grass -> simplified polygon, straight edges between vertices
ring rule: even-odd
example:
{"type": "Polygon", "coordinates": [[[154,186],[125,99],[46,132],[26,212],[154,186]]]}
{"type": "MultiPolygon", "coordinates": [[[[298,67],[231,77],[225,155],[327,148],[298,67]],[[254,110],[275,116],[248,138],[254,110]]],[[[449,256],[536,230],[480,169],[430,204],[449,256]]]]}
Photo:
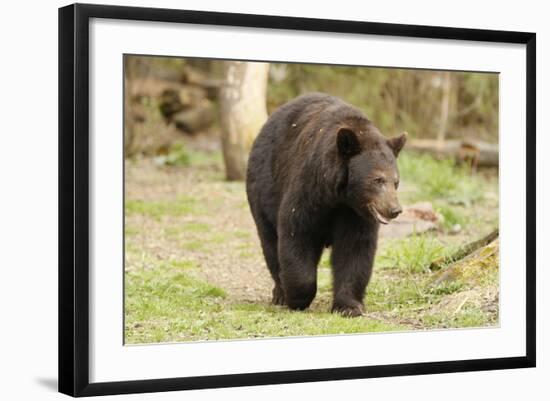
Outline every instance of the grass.
{"type": "Polygon", "coordinates": [[[151,217],[159,221],[161,217],[168,216],[197,215],[203,213],[204,209],[198,199],[191,197],[183,196],[175,201],[154,201],[132,200],[126,200],[125,205],[125,216],[130,216],[136,214],[142,215],[147,217],[151,217]]]}
{"type": "Polygon", "coordinates": [[[194,152],[189,153],[189,165],[190,165],[196,168],[222,168],[223,164],[222,153],[218,152],[192,151],[194,152]]]}
{"type": "Polygon", "coordinates": [[[192,239],[193,240],[188,240],[181,243],[180,244],[183,248],[189,251],[199,251],[204,250],[207,246],[204,241],[200,240],[192,239]]]}
{"type": "Polygon", "coordinates": [[[211,229],[210,225],[206,224],[207,223],[194,222],[190,222],[185,224],[183,228],[185,231],[198,233],[209,232],[211,229]]]}
{"type": "Polygon", "coordinates": [[[398,164],[403,185],[400,191],[400,199],[404,204],[426,201],[430,201],[436,211],[442,218],[443,229],[448,232],[453,231],[467,229],[466,233],[473,233],[491,227],[498,227],[498,176],[489,174],[472,174],[468,167],[459,165],[450,159],[438,160],[428,155],[413,154],[404,152],[398,159],[398,164]],[[483,215],[479,214],[478,210],[483,210],[483,215]],[[488,210],[494,208],[493,213],[488,210]]]}
{"type": "Polygon", "coordinates": [[[449,202],[468,206],[482,198],[484,189],[487,184],[483,179],[470,173],[467,167],[459,166],[452,159],[437,160],[428,155],[412,155],[404,152],[398,159],[398,163],[402,181],[414,183],[417,188],[410,200],[416,201],[429,199],[434,200],[443,199],[449,202]]]}
{"type": "Polygon", "coordinates": [[[434,326],[436,327],[441,326],[445,328],[477,327],[481,327],[487,324],[487,316],[483,312],[476,308],[466,309],[459,314],[449,317],[448,313],[441,313],[431,314],[424,317],[423,322],[428,326],[434,326]]]}
{"type": "Polygon", "coordinates": [[[190,158],[190,154],[182,143],[176,143],[172,145],[166,154],[155,157],[155,163],[159,165],[174,166],[189,166],[191,162],[190,158]]]}
{"type": "Polygon", "coordinates": [[[450,230],[458,225],[461,227],[467,226],[471,221],[461,207],[456,205],[452,207],[443,202],[437,202],[435,205],[436,211],[442,218],[442,224],[446,230],[450,230]]]}
{"type": "Polygon", "coordinates": [[[437,296],[438,295],[449,295],[456,292],[461,290],[464,286],[464,283],[460,281],[456,281],[452,282],[444,282],[434,287],[432,287],[428,289],[429,293],[437,296]]]}
{"type": "Polygon", "coordinates": [[[194,178],[189,186],[163,197],[132,197],[126,199],[125,343],[144,343],[374,332],[442,328],[475,327],[493,325],[498,321],[498,303],[491,301],[495,287],[498,295],[498,271],[489,271],[477,282],[459,279],[433,286],[431,282],[433,275],[428,268],[431,261],[452,252],[461,244],[485,234],[488,225],[498,223],[498,196],[496,204],[487,193],[497,193],[497,179],[470,173],[448,161],[439,161],[426,156],[401,155],[399,161],[404,189],[399,193],[403,204],[429,200],[443,219],[442,229],[436,232],[414,235],[404,239],[380,241],[373,275],[365,297],[366,317],[351,320],[329,312],[332,300],[332,281],[330,265],[330,250],[325,250],[319,264],[317,297],[309,311],[295,312],[269,303],[271,284],[247,204],[243,183],[224,183],[220,153],[188,152],[187,162],[177,165],[155,165],[149,173],[159,175],[159,188],[167,179],[194,178]],[[463,227],[459,235],[451,235],[451,229],[457,225],[463,227]]]}
{"type": "Polygon", "coordinates": [[[410,273],[428,273],[431,261],[449,254],[453,252],[455,248],[451,246],[446,246],[437,239],[429,235],[415,235],[401,240],[395,240],[388,244],[384,249],[377,257],[377,265],[381,268],[391,268],[410,273]]]}
{"type": "Polygon", "coordinates": [[[168,267],[178,270],[183,269],[187,269],[196,268],[197,264],[193,261],[189,260],[173,260],[168,263],[168,267]]]}
{"type": "Polygon", "coordinates": [[[480,327],[495,324],[498,319],[495,313],[486,310],[482,302],[484,290],[483,286],[477,287],[473,296],[469,294],[475,288],[459,280],[452,282],[442,283],[435,287],[431,286],[429,278],[421,273],[411,273],[404,277],[401,273],[382,271],[369,285],[366,300],[366,307],[370,314],[379,314],[394,322],[411,325],[416,329],[480,327]]]}
{"type": "Polygon", "coordinates": [[[212,285],[196,277],[191,268],[173,264],[152,270],[142,270],[125,273],[126,306],[125,337],[127,343],[143,343],[264,337],[287,336],[345,333],[355,333],[403,329],[399,325],[389,324],[372,319],[349,319],[326,312],[319,313],[297,312],[267,304],[245,303],[223,303],[227,293],[221,288],[212,285]]]}

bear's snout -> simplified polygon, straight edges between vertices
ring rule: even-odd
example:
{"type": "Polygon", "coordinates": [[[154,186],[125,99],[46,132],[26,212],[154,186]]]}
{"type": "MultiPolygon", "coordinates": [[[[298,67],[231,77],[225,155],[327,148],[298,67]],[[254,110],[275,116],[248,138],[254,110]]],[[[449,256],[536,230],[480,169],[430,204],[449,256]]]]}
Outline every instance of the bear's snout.
{"type": "Polygon", "coordinates": [[[389,216],[391,219],[395,219],[398,215],[402,213],[402,209],[401,206],[399,206],[392,208],[390,211],[389,216]]]}

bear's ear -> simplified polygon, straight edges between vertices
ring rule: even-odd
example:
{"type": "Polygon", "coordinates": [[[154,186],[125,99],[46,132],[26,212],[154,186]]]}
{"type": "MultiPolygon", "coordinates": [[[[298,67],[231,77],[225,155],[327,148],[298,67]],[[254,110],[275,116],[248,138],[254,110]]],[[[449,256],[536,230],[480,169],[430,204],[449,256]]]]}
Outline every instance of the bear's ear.
{"type": "Polygon", "coordinates": [[[406,142],[407,138],[407,134],[408,133],[404,132],[402,134],[396,137],[391,138],[387,140],[387,145],[391,148],[396,158],[404,146],[406,142]]]}
{"type": "Polygon", "coordinates": [[[345,158],[348,159],[357,154],[361,152],[361,146],[358,138],[354,131],[348,128],[342,128],[338,131],[337,138],[337,145],[339,153],[345,158]]]}

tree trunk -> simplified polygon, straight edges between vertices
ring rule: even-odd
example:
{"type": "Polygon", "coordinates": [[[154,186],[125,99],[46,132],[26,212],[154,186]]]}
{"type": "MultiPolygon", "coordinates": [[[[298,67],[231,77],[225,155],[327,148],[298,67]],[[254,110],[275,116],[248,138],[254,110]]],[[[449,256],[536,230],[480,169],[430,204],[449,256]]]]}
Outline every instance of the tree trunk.
{"type": "Polygon", "coordinates": [[[134,116],[132,108],[132,96],[133,90],[134,68],[135,60],[134,62],[130,56],[124,56],[124,74],[125,72],[124,81],[124,152],[125,156],[131,155],[134,144],[135,137],[134,126],[134,116]]]}
{"type": "Polygon", "coordinates": [[[437,136],[437,144],[439,148],[443,147],[445,141],[446,133],[449,117],[450,100],[451,84],[451,76],[449,71],[443,71],[442,74],[442,95],[441,106],[440,119],[438,131],[437,136]]]}
{"type": "Polygon", "coordinates": [[[267,118],[266,97],[269,63],[259,63],[231,61],[224,63],[224,73],[225,79],[220,90],[220,120],[222,128],[222,144],[227,180],[245,180],[248,155],[254,140],[267,118]]]}

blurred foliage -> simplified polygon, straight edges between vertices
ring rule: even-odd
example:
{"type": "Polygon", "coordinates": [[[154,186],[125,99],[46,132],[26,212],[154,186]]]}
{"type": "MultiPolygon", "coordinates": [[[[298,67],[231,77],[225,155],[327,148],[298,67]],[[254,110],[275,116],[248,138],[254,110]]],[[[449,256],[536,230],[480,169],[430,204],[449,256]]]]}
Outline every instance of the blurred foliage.
{"type": "Polygon", "coordinates": [[[176,166],[188,166],[190,163],[190,155],[184,144],[180,143],[175,143],[169,149],[168,153],[159,155],[154,158],[154,160],[157,165],[176,166]]]}
{"type": "MultiPolygon", "coordinates": [[[[270,111],[288,100],[301,94],[313,91],[325,92],[337,96],[358,107],[385,133],[389,135],[407,130],[413,137],[426,138],[435,137],[440,121],[442,94],[442,72],[427,70],[316,65],[312,64],[282,64],[272,63],[271,68],[271,76],[268,94],[268,107],[270,111]]],[[[470,136],[487,139],[496,142],[498,138],[498,97],[499,83],[497,74],[485,73],[451,72],[450,110],[448,125],[448,138],[470,136]]]]}
{"type": "Polygon", "coordinates": [[[444,199],[455,204],[460,204],[468,206],[482,197],[487,185],[486,181],[479,176],[471,174],[467,166],[463,165],[457,165],[455,161],[451,159],[438,160],[427,154],[417,155],[413,155],[403,152],[398,159],[399,168],[402,181],[412,183],[421,189],[420,198],[409,200],[416,201],[420,201],[427,197],[431,199],[444,199]]]}
{"type": "MultiPolygon", "coordinates": [[[[412,69],[304,64],[271,63],[267,99],[268,112],[272,113],[277,107],[302,94],[315,91],[328,93],[341,98],[359,108],[387,135],[393,135],[406,130],[413,138],[434,138],[443,124],[446,139],[476,138],[494,143],[498,142],[499,100],[499,77],[497,73],[451,72],[449,85],[444,71],[412,69]],[[444,97],[448,86],[448,118],[443,118],[444,97]]],[[[126,75],[130,82],[139,77],[151,77],[169,82],[188,82],[189,74],[201,76],[212,81],[221,81],[224,61],[194,58],[135,56],[128,59],[126,75]]],[[[148,105],[158,107],[158,102],[153,101],[148,105]]],[[[218,102],[214,99],[214,111],[218,102]]]]}

